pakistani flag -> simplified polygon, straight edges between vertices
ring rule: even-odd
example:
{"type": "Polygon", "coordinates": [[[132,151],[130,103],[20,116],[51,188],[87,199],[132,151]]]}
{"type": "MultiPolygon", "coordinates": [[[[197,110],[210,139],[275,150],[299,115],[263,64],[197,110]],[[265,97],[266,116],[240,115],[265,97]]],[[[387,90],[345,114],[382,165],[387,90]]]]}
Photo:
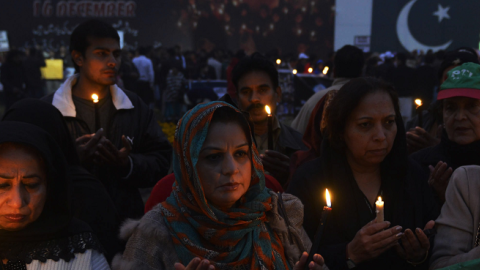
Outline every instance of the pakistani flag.
{"type": "Polygon", "coordinates": [[[371,46],[371,51],[383,52],[386,51],[405,51],[422,50],[426,52],[430,49],[435,51],[442,50],[451,50],[459,47],[466,46],[478,48],[480,38],[480,16],[477,15],[480,8],[480,1],[476,0],[386,0],[373,0],[371,46]]]}

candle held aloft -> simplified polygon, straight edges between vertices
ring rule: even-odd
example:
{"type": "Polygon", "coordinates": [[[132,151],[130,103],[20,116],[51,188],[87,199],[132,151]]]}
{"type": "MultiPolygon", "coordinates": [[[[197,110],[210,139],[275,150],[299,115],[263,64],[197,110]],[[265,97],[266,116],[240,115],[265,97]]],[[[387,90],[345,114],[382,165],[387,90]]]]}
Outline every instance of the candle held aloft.
{"type": "Polygon", "coordinates": [[[375,204],[376,204],[376,215],[377,213],[376,219],[377,223],[385,221],[384,220],[384,201],[382,201],[382,199],[379,195],[378,199],[375,204]]]}
{"type": "Polygon", "coordinates": [[[94,108],[95,122],[95,132],[97,132],[100,128],[100,116],[98,107],[99,97],[97,94],[92,94],[92,97],[91,95],[94,104],[94,108]]]}
{"type": "Polygon", "coordinates": [[[320,223],[317,229],[311,249],[308,255],[307,262],[305,269],[309,269],[308,265],[313,259],[314,254],[319,252],[320,245],[324,228],[329,214],[332,210],[331,205],[331,198],[328,189],[326,189],[325,194],[326,204],[323,208],[321,215],[320,223]]]}
{"type": "Polygon", "coordinates": [[[265,107],[266,113],[267,111],[268,129],[267,133],[268,139],[268,149],[270,150],[274,150],[273,147],[273,118],[271,110],[269,106],[267,104],[265,107]]]}
{"type": "Polygon", "coordinates": [[[415,99],[416,109],[416,110],[418,117],[418,125],[416,126],[422,127],[423,123],[423,103],[421,99],[415,99]]]}

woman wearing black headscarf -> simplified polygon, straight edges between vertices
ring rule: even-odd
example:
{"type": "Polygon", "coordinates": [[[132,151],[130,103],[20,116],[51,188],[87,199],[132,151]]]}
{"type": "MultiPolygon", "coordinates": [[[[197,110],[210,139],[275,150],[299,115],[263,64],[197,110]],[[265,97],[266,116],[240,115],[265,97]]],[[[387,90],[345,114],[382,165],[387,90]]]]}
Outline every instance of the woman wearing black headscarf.
{"type": "Polygon", "coordinates": [[[0,269],[8,269],[109,269],[107,262],[102,254],[99,242],[86,224],[73,218],[70,208],[70,183],[67,173],[68,166],[58,145],[50,135],[38,127],[29,124],[16,122],[1,122],[0,127],[0,259],[0,269]]]}
{"type": "Polygon", "coordinates": [[[68,170],[69,175],[72,181],[73,197],[73,203],[72,212],[75,217],[87,223],[98,237],[99,240],[105,250],[105,256],[110,262],[114,255],[121,250],[121,245],[117,236],[119,225],[115,207],[108,193],[102,183],[87,171],[81,167],[76,151],[67,127],[61,114],[55,107],[46,102],[34,99],[25,99],[18,102],[5,112],[3,121],[17,121],[32,124],[41,128],[49,133],[55,140],[60,147],[69,165],[68,170]]]}
{"type": "Polygon", "coordinates": [[[396,94],[391,86],[373,78],[359,78],[351,81],[342,87],[333,99],[326,111],[327,126],[320,157],[305,164],[298,168],[287,191],[301,199],[305,207],[304,227],[310,238],[314,239],[322,209],[326,205],[321,195],[328,189],[332,195],[332,210],[325,225],[319,249],[314,251],[321,253],[330,269],[409,269],[417,265],[421,268],[426,268],[430,244],[422,229],[431,229],[438,214],[438,209],[426,181],[427,176],[418,165],[407,159],[405,132],[396,94]],[[380,195],[385,203],[385,222],[372,221],[376,216],[375,202],[380,195]]]}

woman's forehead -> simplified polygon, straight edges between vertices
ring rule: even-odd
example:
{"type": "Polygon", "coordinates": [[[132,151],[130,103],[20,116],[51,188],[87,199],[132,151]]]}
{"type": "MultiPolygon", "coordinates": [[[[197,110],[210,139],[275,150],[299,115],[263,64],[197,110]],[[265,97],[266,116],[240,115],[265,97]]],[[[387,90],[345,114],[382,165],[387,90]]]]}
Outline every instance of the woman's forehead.
{"type": "Polygon", "coordinates": [[[352,112],[350,118],[359,119],[357,118],[369,117],[373,118],[382,117],[387,117],[391,115],[395,115],[395,109],[391,98],[389,94],[385,92],[376,92],[368,94],[361,99],[358,105],[352,112]]]}

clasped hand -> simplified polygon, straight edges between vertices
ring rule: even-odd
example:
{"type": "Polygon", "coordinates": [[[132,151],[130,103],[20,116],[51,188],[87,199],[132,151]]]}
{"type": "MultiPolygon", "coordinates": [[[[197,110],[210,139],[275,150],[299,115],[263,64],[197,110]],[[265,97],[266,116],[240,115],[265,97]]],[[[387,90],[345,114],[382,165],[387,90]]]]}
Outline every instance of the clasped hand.
{"type": "MultiPolygon", "coordinates": [[[[418,262],[423,260],[430,247],[430,243],[427,237],[421,228],[417,228],[415,234],[409,228],[402,232],[402,226],[397,226],[387,229],[390,225],[390,222],[386,221],[378,223],[374,220],[373,220],[358,231],[355,237],[347,246],[347,256],[357,264],[366,261],[376,258],[394,246],[399,256],[411,262],[418,262]],[[401,239],[402,245],[398,244],[401,239]]],[[[429,221],[425,227],[425,230],[434,228],[434,221],[429,221]]]]}
{"type": "Polygon", "coordinates": [[[123,148],[119,150],[104,136],[104,130],[101,129],[94,134],[90,134],[84,135],[76,139],[76,147],[79,158],[82,164],[88,163],[92,161],[96,164],[102,165],[119,166],[123,168],[127,167],[129,164],[128,156],[133,148],[124,135],[122,137],[123,148]]]}

